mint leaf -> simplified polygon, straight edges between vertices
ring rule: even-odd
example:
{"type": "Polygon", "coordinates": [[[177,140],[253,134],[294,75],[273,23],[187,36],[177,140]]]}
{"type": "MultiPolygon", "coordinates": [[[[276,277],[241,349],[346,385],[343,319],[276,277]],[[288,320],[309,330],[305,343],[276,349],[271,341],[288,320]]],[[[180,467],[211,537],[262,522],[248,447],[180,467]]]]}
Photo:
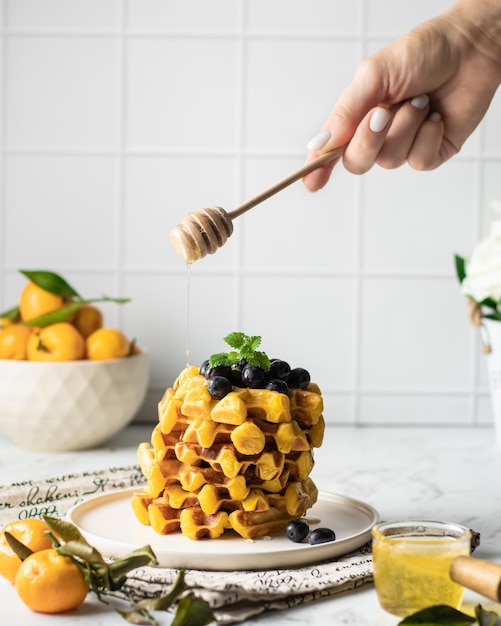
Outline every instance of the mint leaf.
{"type": "Polygon", "coordinates": [[[245,342],[249,349],[255,351],[261,344],[261,337],[259,336],[250,336],[246,338],[246,342],[245,342]]]}
{"type": "Polygon", "coordinates": [[[249,363],[252,365],[258,366],[267,371],[270,369],[270,360],[265,353],[260,351],[255,351],[257,352],[251,353],[246,357],[249,363]]]}
{"type": "Polygon", "coordinates": [[[446,605],[437,605],[419,611],[407,617],[399,623],[399,626],[405,625],[418,624],[425,626],[468,626],[476,621],[474,618],[446,605]]]}
{"type": "Polygon", "coordinates": [[[246,337],[245,333],[239,332],[233,332],[226,336],[224,340],[229,346],[239,351],[245,343],[246,337]]]}
{"type": "Polygon", "coordinates": [[[235,353],[218,353],[213,355],[209,359],[209,364],[211,368],[222,366],[228,366],[230,367],[238,361],[238,355],[236,358],[229,355],[235,353]]]}
{"type": "Polygon", "coordinates": [[[217,353],[208,358],[210,367],[235,365],[239,360],[244,359],[250,364],[261,367],[267,372],[270,367],[270,360],[264,352],[257,350],[261,343],[261,336],[249,336],[241,332],[232,332],[223,339],[230,347],[234,348],[234,351],[217,353]]]}

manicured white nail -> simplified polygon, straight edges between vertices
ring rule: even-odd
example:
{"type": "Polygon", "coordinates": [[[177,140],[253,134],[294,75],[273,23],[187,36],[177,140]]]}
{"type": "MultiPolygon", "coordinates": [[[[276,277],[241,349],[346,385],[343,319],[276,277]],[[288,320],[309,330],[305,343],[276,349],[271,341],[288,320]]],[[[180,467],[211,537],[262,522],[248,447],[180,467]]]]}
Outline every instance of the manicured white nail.
{"type": "Polygon", "coordinates": [[[373,112],[370,120],[369,127],[371,131],[377,133],[383,131],[386,127],[392,116],[390,111],[388,109],[381,107],[377,107],[373,112]]]}
{"type": "Polygon", "coordinates": [[[323,131],[314,137],[308,142],[306,146],[308,150],[318,150],[325,146],[331,137],[331,131],[323,131]]]}
{"type": "Polygon", "coordinates": [[[415,97],[410,100],[410,104],[415,108],[422,110],[423,109],[428,105],[429,101],[429,97],[427,94],[423,94],[415,97]]]}
{"type": "Polygon", "coordinates": [[[429,115],[428,120],[436,122],[441,121],[442,117],[440,113],[438,112],[434,112],[429,115]]]}

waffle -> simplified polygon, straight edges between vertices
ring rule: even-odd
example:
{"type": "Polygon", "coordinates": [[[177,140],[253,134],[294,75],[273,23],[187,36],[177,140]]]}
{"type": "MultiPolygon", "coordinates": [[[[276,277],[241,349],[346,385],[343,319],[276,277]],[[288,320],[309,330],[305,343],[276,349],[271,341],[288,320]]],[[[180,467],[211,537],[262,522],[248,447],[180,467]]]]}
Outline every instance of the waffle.
{"type": "Polygon", "coordinates": [[[132,507],[138,520],[162,535],[180,531],[191,539],[214,539],[231,529],[244,538],[252,539],[282,531],[287,521],[302,516],[316,502],[318,491],[310,476],[314,464],[313,449],[321,445],[324,433],[323,402],[318,386],[311,382],[305,390],[290,389],[288,395],[265,389],[235,388],[219,401],[208,392],[205,378],[199,374],[199,367],[190,366],[181,372],[172,388],[167,389],[158,406],[158,422],[152,431],[151,442],[140,443],[137,453],[141,469],[147,480],[145,488],[132,496],[132,507]]]}

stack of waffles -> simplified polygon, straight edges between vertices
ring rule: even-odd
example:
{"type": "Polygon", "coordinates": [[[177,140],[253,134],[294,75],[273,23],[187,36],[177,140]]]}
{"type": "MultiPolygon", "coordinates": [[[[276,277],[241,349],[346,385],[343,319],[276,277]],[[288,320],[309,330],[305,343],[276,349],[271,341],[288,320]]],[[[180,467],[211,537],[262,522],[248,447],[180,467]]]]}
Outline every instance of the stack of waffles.
{"type": "Polygon", "coordinates": [[[133,495],[132,506],[138,520],[162,535],[179,531],[191,539],[218,538],[229,528],[248,540],[282,531],[287,522],[303,515],[316,502],[318,491],[310,476],[313,465],[313,448],[321,446],[324,434],[323,401],[318,386],[311,382],[306,389],[290,389],[287,395],[276,391],[236,387],[221,400],[213,398],[208,391],[206,379],[200,375],[198,367],[189,366],[179,375],[172,389],[168,388],[158,406],[159,420],[152,433],[151,443],[141,443],[137,451],[140,467],[147,480],[145,488],[133,495]]]}

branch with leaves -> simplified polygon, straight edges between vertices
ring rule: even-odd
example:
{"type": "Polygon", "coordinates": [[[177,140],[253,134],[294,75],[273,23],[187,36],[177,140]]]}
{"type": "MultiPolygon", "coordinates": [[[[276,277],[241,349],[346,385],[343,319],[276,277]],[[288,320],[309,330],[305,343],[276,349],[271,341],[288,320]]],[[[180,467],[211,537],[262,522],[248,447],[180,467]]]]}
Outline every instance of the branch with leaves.
{"type": "MultiPolygon", "coordinates": [[[[139,567],[157,564],[157,559],[150,546],[139,548],[119,559],[109,562],[104,559],[98,550],[89,544],[77,527],[69,522],[54,517],[44,516],[43,520],[50,529],[49,536],[55,550],[62,556],[71,558],[83,573],[89,589],[94,592],[101,601],[106,602],[105,597],[121,589],[126,580],[128,572],[139,567]]],[[[170,591],[165,595],[155,598],[141,600],[137,602],[129,598],[130,608],[125,610],[114,609],[131,624],[146,624],[157,626],[157,622],[149,611],[166,611],[176,606],[174,619],[171,626],[205,626],[214,620],[209,604],[190,593],[184,595],[187,589],[184,580],[184,571],[180,570],[170,591]]],[[[23,560],[34,553],[7,531],[5,536],[13,551],[23,560]]]]}
{"type": "Polygon", "coordinates": [[[73,316],[80,306],[87,304],[110,302],[121,304],[129,302],[130,298],[115,298],[104,295],[100,297],[92,298],[83,298],[72,285],[67,282],[63,277],[56,273],[44,270],[19,270],[26,278],[42,289],[49,292],[63,297],[68,304],[56,310],[26,321],[21,321],[19,306],[14,306],[0,313],[0,318],[6,318],[24,325],[32,327],[45,327],[56,323],[63,322],[69,319],[73,316]]]}

